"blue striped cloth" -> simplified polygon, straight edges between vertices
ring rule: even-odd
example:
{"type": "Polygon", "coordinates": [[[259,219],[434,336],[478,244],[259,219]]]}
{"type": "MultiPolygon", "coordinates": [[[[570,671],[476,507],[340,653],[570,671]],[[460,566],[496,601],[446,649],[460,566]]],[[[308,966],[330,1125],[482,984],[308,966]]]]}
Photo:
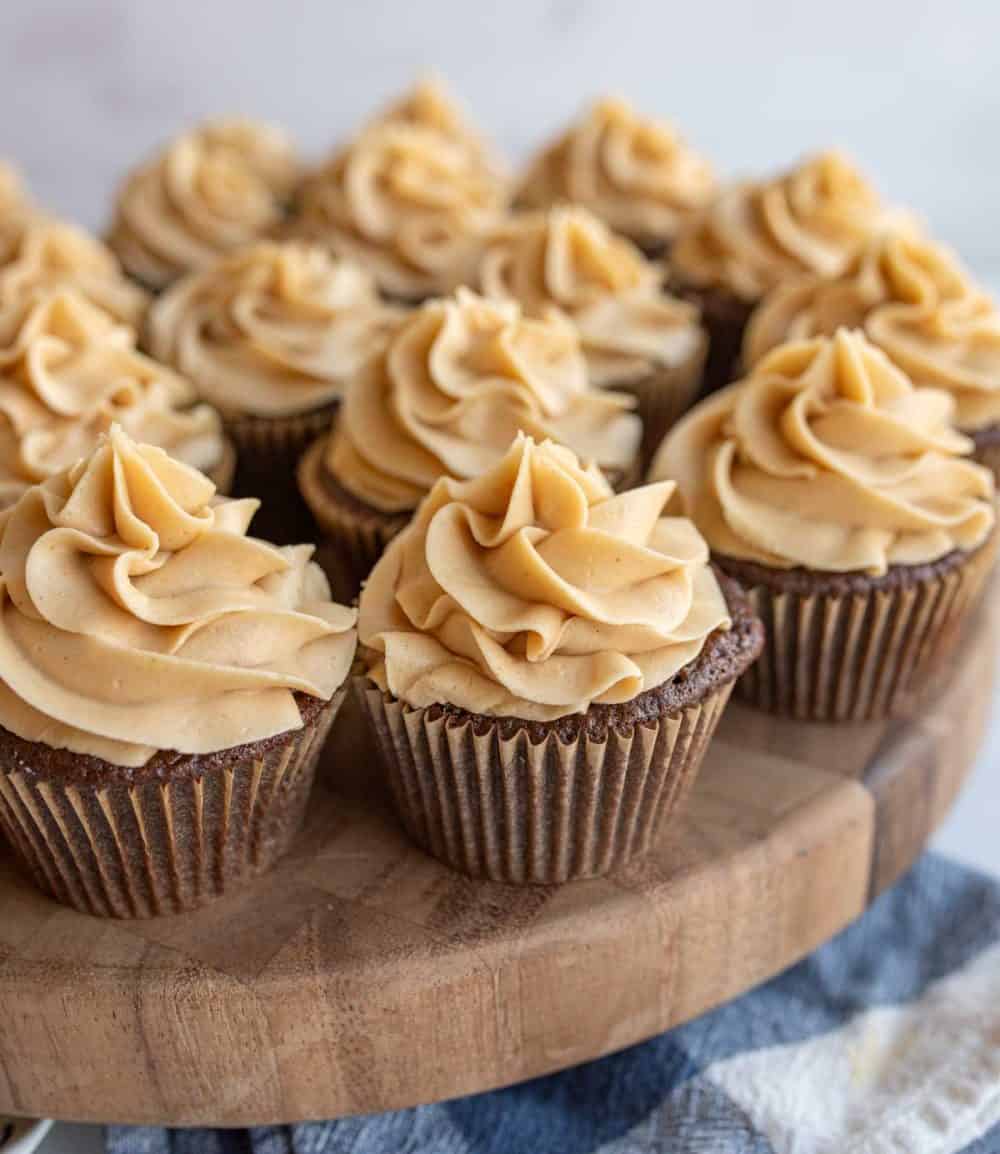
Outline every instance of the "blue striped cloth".
{"type": "Polygon", "coordinates": [[[109,1154],[551,1154],[930,1154],[1000,1154],[1000,884],[933,855],[927,856],[856,924],[804,961],[764,986],[702,1018],[614,1056],[518,1086],[432,1106],[331,1122],[238,1131],[171,1131],[153,1128],[110,1127],[106,1140],[109,1154]]]}

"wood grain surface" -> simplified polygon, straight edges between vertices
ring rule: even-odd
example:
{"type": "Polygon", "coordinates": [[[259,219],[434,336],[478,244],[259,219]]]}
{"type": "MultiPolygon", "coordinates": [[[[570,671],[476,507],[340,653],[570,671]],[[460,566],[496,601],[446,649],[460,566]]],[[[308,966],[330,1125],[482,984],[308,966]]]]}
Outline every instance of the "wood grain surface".
{"type": "Polygon", "coordinates": [[[829,726],[784,722],[731,705],[686,810],[663,830],[651,855],[606,879],[548,888],[518,888],[466,880],[410,846],[389,810],[355,705],[345,707],[305,829],[293,852],[268,878],[191,916],[131,923],[87,919],[42,897],[0,848],[0,1111],[77,1120],[232,1125],[307,1119],[396,1108],[490,1088],[569,1066],[637,1042],[736,996],[791,964],[843,928],[912,862],[952,801],[973,759],[990,704],[999,606],[994,591],[953,668],[910,723],[829,726]]]}

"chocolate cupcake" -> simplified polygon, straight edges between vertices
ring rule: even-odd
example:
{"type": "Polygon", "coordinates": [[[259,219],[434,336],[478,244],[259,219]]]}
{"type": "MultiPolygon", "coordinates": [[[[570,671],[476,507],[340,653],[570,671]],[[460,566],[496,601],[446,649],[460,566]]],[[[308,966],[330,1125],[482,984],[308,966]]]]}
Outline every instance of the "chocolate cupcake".
{"type": "Polygon", "coordinates": [[[700,305],[710,338],[705,384],[707,392],[730,382],[735,375],[743,331],[752,310],[770,290],[786,280],[807,272],[826,277],[837,276],[847,265],[860,244],[892,222],[903,219],[900,213],[889,211],[861,174],[836,152],[827,152],[809,158],[772,180],[741,183],[725,188],[714,201],[688,220],[671,251],[669,262],[672,287],[700,305]]]}
{"type": "Polygon", "coordinates": [[[289,228],[290,234],[327,246],[334,254],[355,260],[372,273],[381,291],[389,298],[413,304],[471,281],[485,235],[498,222],[508,200],[506,183],[466,141],[416,120],[399,117],[374,123],[303,182],[296,199],[296,210],[289,228]]]}
{"type": "Polygon", "coordinates": [[[108,314],[71,289],[25,299],[18,308],[0,309],[0,508],[11,505],[28,489],[90,454],[113,424],[119,424],[130,436],[166,450],[175,458],[208,474],[218,489],[228,492],[235,466],[235,451],[223,432],[219,414],[207,404],[196,404],[196,392],[188,381],[135,350],[133,330],[115,323],[108,314]]]}
{"type": "Polygon", "coordinates": [[[150,290],[157,293],[181,275],[208,267],[221,255],[244,246],[270,233],[284,219],[288,201],[300,173],[294,149],[286,135],[274,126],[244,119],[206,123],[172,140],[162,151],[128,176],[118,196],[108,241],[130,276],[150,290]]]}
{"type": "Polygon", "coordinates": [[[127,278],[113,252],[101,242],[73,224],[37,214],[26,216],[17,226],[0,224],[0,314],[19,309],[26,300],[59,289],[72,289],[115,320],[136,330],[141,327],[149,302],[147,294],[127,278]]]}
{"type": "Polygon", "coordinates": [[[58,900],[96,916],[145,917],[191,909],[268,867],[288,846],[302,819],[319,753],[343,694],[355,647],[354,612],[334,603],[309,546],[278,548],[246,535],[257,502],[219,499],[207,478],[153,447],[136,444],[117,426],[89,457],[26,493],[0,520],[0,828],[40,886],[58,900]]]}
{"type": "Polygon", "coordinates": [[[758,362],[749,376],[696,406],[671,432],[655,459],[651,476],[677,479],[681,510],[700,528],[721,570],[744,583],[768,634],[763,658],[739,683],[742,696],[762,709],[817,721],[868,720],[908,711],[946,661],[991,569],[996,547],[993,479],[989,470],[966,459],[973,444],[953,428],[954,398],[942,389],[918,388],[860,333],[841,329],[834,336],[781,345],[758,362]]]}
{"type": "Polygon", "coordinates": [[[943,388],[955,397],[955,423],[975,444],[974,457],[1000,477],[1000,314],[990,296],[979,288],[951,252],[910,231],[873,237],[837,279],[804,276],[775,289],[752,314],[743,342],[743,363],[750,367],[779,343],[831,334],[841,325],[861,328],[917,385],[943,388]]]}
{"type": "Polygon", "coordinates": [[[670,247],[686,219],[710,200],[716,188],[712,167],[685,144],[667,122],[642,117],[621,99],[605,98],[597,102],[534,159],[520,185],[516,199],[519,207],[545,209],[565,201],[583,205],[617,232],[630,238],[649,256],[662,256],[670,247]]]}
{"type": "Polygon", "coordinates": [[[236,486],[238,495],[261,495],[265,501],[261,532],[281,542],[312,536],[312,525],[298,495],[294,470],[307,446],[328,429],[348,378],[379,350],[400,314],[381,303],[371,277],[356,264],[332,259],[322,248],[297,244],[263,242],[223,258],[208,269],[181,279],[158,299],[149,316],[145,340],[152,354],[190,378],[200,394],[222,413],[226,432],[236,444],[240,463],[236,486]]]}
{"type": "Polygon", "coordinates": [[[479,266],[478,283],[487,296],[517,300],[528,315],[543,317],[554,307],[571,319],[579,335],[592,386],[623,389],[635,395],[644,430],[642,458],[645,465],[669,428],[697,396],[708,343],[695,306],[664,294],[662,268],[650,261],[629,240],[614,235],[601,220],[584,208],[565,206],[512,218],[491,237],[479,266]]]}
{"type": "Polygon", "coordinates": [[[320,554],[341,597],[355,593],[389,540],[401,529],[440,477],[472,478],[502,459],[518,430],[559,441],[601,466],[621,485],[636,475],[642,426],[629,395],[590,387],[576,330],[568,320],[554,312],[547,320],[525,319],[515,301],[490,301],[461,288],[455,297],[428,302],[395,331],[385,349],[352,379],[332,431],[305,454],[299,472],[300,489],[327,541],[320,554]]]}
{"type": "Polygon", "coordinates": [[[647,847],[690,787],[735,679],[752,663],[763,635],[735,584],[718,581],[708,563],[708,547],[690,522],[661,515],[674,486],[662,482],[616,496],[597,468],[583,468],[569,449],[519,436],[501,462],[470,482],[441,479],[377,565],[360,597],[359,630],[369,674],[358,682],[404,825],[420,846],[463,873],[516,883],[552,883],[607,873],[647,847]]]}

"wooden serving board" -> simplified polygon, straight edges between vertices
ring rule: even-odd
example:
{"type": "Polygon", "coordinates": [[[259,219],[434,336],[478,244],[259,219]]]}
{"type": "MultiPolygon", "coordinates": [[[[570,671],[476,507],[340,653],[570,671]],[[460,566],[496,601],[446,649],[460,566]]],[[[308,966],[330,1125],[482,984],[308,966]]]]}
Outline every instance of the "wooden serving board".
{"type": "Polygon", "coordinates": [[[343,717],[308,824],[292,854],[269,877],[193,915],[141,923],[89,920],[40,896],[0,849],[0,1112],[81,1120],[230,1125],[300,1120],[396,1108],[495,1087],[579,1063],[639,1041],[732,998],[788,966],[843,928],[912,862],[942,817],[971,765],[991,703],[999,599],[993,592],[947,677],[912,722],[833,727],[783,722],[731,705],[686,810],[664,830],[650,856],[604,880],[526,890],[470,881],[448,871],[409,844],[388,809],[357,712],[343,717]]]}

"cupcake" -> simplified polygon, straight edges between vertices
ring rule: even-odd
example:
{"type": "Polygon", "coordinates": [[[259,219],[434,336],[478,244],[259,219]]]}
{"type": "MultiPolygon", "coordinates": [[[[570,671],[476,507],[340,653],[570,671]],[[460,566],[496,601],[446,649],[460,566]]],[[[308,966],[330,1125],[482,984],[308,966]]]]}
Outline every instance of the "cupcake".
{"type": "Polygon", "coordinates": [[[556,307],[576,326],[592,386],[624,389],[635,396],[644,430],[643,459],[645,463],[668,429],[693,400],[699,388],[707,344],[695,307],[663,293],[661,268],[646,259],[631,242],[612,233],[602,221],[583,208],[561,206],[544,213],[522,214],[497,230],[487,246],[479,267],[478,284],[487,296],[517,300],[528,315],[540,317],[556,307]]]}
{"type": "Polygon", "coordinates": [[[515,302],[490,301],[461,289],[454,298],[429,301],[396,330],[383,351],[352,379],[333,429],[304,455],[299,471],[299,486],[328,543],[320,552],[337,589],[345,597],[355,592],[390,539],[401,530],[440,477],[472,478],[502,459],[518,430],[562,442],[623,484],[636,475],[642,426],[629,395],[591,388],[575,328],[558,313],[544,320],[526,319],[515,302]]]}
{"type": "Polygon", "coordinates": [[[159,291],[183,274],[205,268],[221,255],[253,242],[280,225],[299,171],[293,146],[284,133],[273,126],[252,121],[234,120],[207,123],[171,141],[161,152],[128,176],[118,196],[109,241],[129,275],[152,291],[159,291]]]}
{"type": "Polygon", "coordinates": [[[841,325],[862,328],[870,341],[880,346],[916,385],[943,388],[955,397],[955,424],[975,443],[974,457],[1000,477],[1000,316],[992,299],[980,289],[950,252],[913,233],[887,233],[871,239],[837,279],[804,276],[775,289],[752,314],[743,342],[743,363],[750,367],[779,343],[831,334],[841,325]]]}
{"type": "Polygon", "coordinates": [[[772,180],[736,184],[723,190],[716,199],[688,221],[669,254],[672,286],[701,306],[711,339],[704,383],[709,391],[733,380],[743,332],[750,313],[768,291],[788,279],[808,272],[828,278],[840,274],[863,242],[901,215],[888,210],[864,177],[835,151],[813,156],[772,180]]]}
{"type": "Polygon", "coordinates": [[[135,438],[167,450],[175,458],[210,475],[217,488],[227,490],[232,481],[236,454],[223,433],[219,416],[209,405],[195,404],[196,394],[189,382],[134,349],[134,333],[72,290],[64,290],[24,302],[16,314],[12,308],[0,313],[0,509],[11,505],[31,486],[61,472],[94,449],[114,423],[135,438]]]}
{"type": "Polygon", "coordinates": [[[741,680],[741,695],[760,708],[800,718],[827,721],[876,719],[908,710],[946,661],[990,570],[996,549],[992,474],[966,458],[973,443],[953,428],[954,398],[943,390],[918,387],[861,333],[840,329],[833,337],[793,342],[777,347],[755,365],[749,376],[696,406],[667,436],[650,475],[676,479],[681,507],[707,539],[718,567],[746,587],[768,635],[762,660],[741,680]]]}
{"type": "Polygon", "coordinates": [[[380,348],[399,314],[381,303],[370,275],[355,264],[331,258],[323,249],[299,244],[263,242],[223,258],[205,270],[182,278],[158,299],[149,317],[145,341],[153,355],[191,379],[201,396],[221,411],[227,433],[237,445],[240,466],[236,492],[265,498],[263,527],[269,538],[286,541],[312,532],[295,484],[295,466],[309,443],[327,430],[346,383],[380,348]]]}
{"type": "Polygon", "coordinates": [[[41,887],[62,903],[101,916],[144,917],[191,909],[267,868],[288,846],[303,816],[320,750],[340,702],[355,650],[354,612],[330,601],[329,589],[307,546],[278,548],[246,535],[257,501],[219,499],[206,477],[151,446],[137,444],[116,426],[87,459],[29,490],[0,521],[0,828],[41,887]]]}
{"type": "Polygon", "coordinates": [[[448,292],[471,280],[485,234],[497,223],[506,205],[507,185],[464,141],[421,123],[392,119],[371,125],[303,183],[297,198],[295,218],[289,228],[292,234],[327,246],[334,254],[355,260],[372,273],[381,291],[389,298],[412,303],[448,292]]]}
{"type": "Polygon", "coordinates": [[[517,204],[525,208],[546,209],[563,201],[583,205],[617,232],[627,236],[650,256],[659,256],[668,250],[686,218],[710,200],[717,186],[711,166],[685,144],[667,122],[642,117],[622,100],[605,98],[595,103],[584,115],[532,161],[516,195],[517,204]]]}
{"type": "Polygon", "coordinates": [[[463,873],[511,882],[551,883],[606,873],[648,847],[660,825],[688,791],[733,684],[761,648],[762,633],[737,585],[713,574],[706,544],[689,520],[662,515],[674,485],[665,481],[616,495],[596,467],[583,467],[569,449],[521,435],[500,461],[472,481],[439,480],[408,527],[391,543],[362,592],[358,625],[368,672],[359,685],[403,823],[420,846],[463,873]]]}
{"type": "Polygon", "coordinates": [[[116,321],[138,330],[142,325],[148,304],[147,294],[127,278],[113,252],[97,239],[71,223],[40,215],[32,215],[5,236],[0,225],[0,314],[12,309],[16,314],[25,300],[49,291],[65,288],[73,290],[101,309],[116,321]]]}

